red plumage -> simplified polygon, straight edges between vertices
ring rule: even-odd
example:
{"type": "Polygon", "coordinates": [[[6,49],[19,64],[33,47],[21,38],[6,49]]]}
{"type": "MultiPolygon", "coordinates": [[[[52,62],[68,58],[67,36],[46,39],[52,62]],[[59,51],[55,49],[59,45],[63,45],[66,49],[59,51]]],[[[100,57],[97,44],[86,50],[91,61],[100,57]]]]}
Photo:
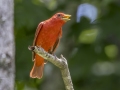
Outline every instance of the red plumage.
{"type": "MultiPolygon", "coordinates": [[[[37,28],[36,30],[35,37],[33,42],[33,46],[40,46],[46,51],[52,54],[55,50],[57,47],[59,43],[59,41],[62,35],[62,27],[65,22],[69,20],[70,15],[67,15],[63,13],[58,13],[54,15],[49,19],[40,23],[37,28]]],[[[35,78],[40,78],[38,79],[42,78],[43,74],[44,63],[44,59],[36,54],[34,52],[33,55],[34,65],[30,73],[30,77],[35,78]]]]}

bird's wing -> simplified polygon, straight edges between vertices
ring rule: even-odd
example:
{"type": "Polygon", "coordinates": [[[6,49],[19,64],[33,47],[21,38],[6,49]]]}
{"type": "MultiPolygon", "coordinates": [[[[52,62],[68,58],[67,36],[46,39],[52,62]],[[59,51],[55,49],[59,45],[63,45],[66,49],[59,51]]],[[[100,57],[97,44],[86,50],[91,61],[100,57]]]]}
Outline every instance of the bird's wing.
{"type": "MultiPolygon", "coordinates": [[[[35,37],[33,42],[33,46],[35,46],[37,37],[41,30],[43,26],[44,22],[41,22],[38,26],[35,33],[35,37]]],[[[32,55],[32,59],[34,62],[34,58],[35,54],[33,51],[32,55]]]]}
{"type": "Polygon", "coordinates": [[[35,37],[33,43],[33,47],[36,43],[36,41],[37,37],[41,30],[43,26],[44,22],[41,22],[38,26],[35,33],[35,37]]]}
{"type": "Polygon", "coordinates": [[[62,28],[59,33],[59,36],[54,45],[50,51],[49,53],[52,53],[50,54],[54,53],[59,44],[60,40],[60,39],[62,36],[62,28]]]}

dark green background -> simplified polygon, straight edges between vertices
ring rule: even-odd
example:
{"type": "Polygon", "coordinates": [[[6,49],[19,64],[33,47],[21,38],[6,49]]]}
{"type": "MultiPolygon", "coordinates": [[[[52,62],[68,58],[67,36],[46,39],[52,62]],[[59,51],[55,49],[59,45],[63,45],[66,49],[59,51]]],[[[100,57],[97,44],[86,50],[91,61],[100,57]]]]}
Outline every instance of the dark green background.
{"type": "Polygon", "coordinates": [[[34,36],[35,31],[38,24],[40,22],[49,18],[54,14],[57,12],[63,12],[72,15],[71,20],[72,21],[67,22],[63,27],[63,36],[61,40],[61,42],[58,49],[57,48],[56,55],[59,57],[62,53],[66,59],[67,59],[74,87],[75,90],[120,90],[120,1],[118,0],[15,0],[15,14],[14,12],[15,19],[14,17],[15,25],[15,30],[14,30],[16,46],[16,74],[15,89],[18,90],[65,90],[59,69],[55,67],[55,66],[48,62],[48,63],[45,67],[44,77],[41,79],[32,79],[29,77],[29,73],[31,69],[33,64],[31,51],[28,50],[28,46],[32,44],[34,36]],[[98,10],[98,16],[96,22],[91,24],[89,19],[84,17],[81,18],[81,22],[80,23],[76,23],[76,14],[78,5],[82,4],[83,3],[88,3],[94,5],[98,10]]]}

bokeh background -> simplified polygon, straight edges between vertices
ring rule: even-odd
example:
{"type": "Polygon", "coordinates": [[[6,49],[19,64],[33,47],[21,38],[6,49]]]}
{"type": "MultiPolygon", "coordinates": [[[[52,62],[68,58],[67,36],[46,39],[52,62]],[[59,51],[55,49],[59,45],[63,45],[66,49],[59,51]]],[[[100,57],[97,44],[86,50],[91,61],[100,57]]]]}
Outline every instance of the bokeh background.
{"type": "Polygon", "coordinates": [[[75,90],[120,90],[120,0],[15,0],[15,11],[14,16],[15,26],[14,35],[15,33],[16,55],[16,72],[15,89],[18,90],[65,90],[65,89],[59,69],[52,64],[48,62],[45,66],[44,73],[44,77],[41,79],[32,79],[28,76],[33,65],[31,51],[28,50],[28,46],[32,44],[36,28],[39,23],[40,22],[49,18],[53,15],[58,12],[63,12],[72,15],[71,20],[63,26],[63,36],[60,44],[55,54],[59,57],[61,53],[67,59],[74,87],[75,90]]]}

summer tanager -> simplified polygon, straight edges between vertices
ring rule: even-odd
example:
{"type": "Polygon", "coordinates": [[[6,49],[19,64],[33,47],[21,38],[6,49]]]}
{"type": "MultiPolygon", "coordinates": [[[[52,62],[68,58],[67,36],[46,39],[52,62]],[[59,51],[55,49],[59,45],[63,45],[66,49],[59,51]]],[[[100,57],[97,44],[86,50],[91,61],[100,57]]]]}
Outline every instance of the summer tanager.
{"type": "MultiPolygon", "coordinates": [[[[71,19],[68,19],[72,16],[67,14],[61,13],[57,13],[54,15],[49,19],[44,21],[39,24],[36,30],[35,37],[33,42],[33,46],[39,46],[41,47],[46,51],[52,54],[54,52],[58,45],[61,37],[62,35],[62,27],[65,23],[66,22],[71,19]]],[[[40,78],[38,79],[42,78],[43,74],[44,63],[45,63],[44,59],[33,52],[33,57],[34,65],[30,73],[30,77],[33,78],[40,78]]]]}

